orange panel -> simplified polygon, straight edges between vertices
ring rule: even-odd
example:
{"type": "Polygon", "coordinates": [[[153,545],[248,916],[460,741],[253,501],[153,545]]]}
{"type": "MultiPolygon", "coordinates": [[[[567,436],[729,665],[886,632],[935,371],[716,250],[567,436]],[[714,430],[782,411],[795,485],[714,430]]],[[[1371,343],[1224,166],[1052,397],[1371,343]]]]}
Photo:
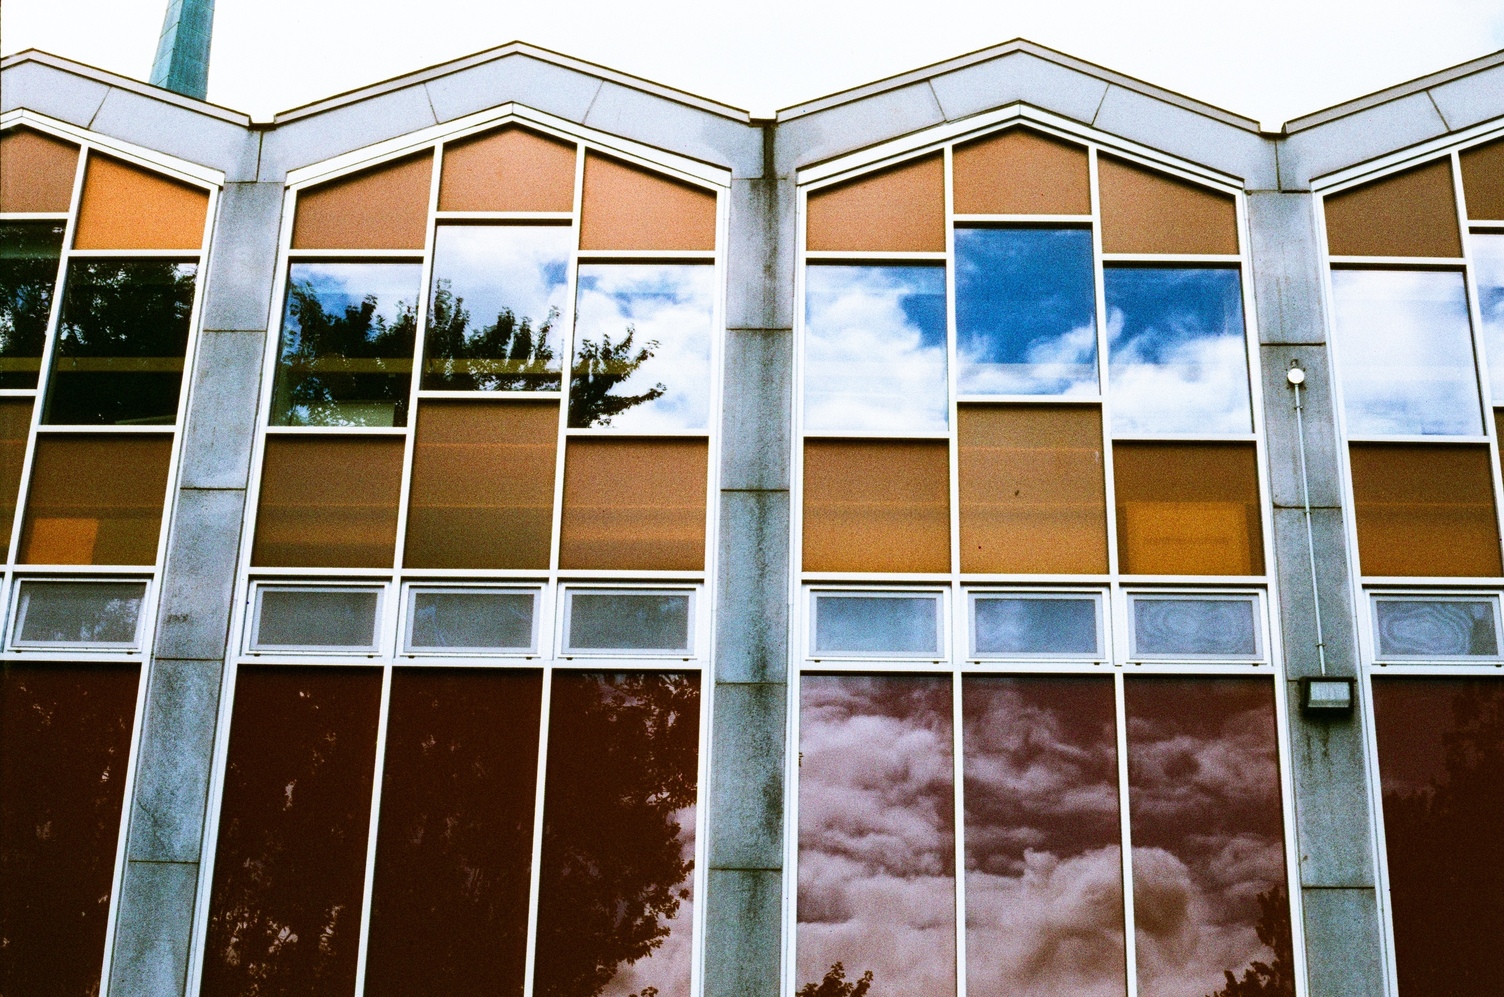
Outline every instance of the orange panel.
{"type": "Polygon", "coordinates": [[[1253,443],[1148,443],[1119,441],[1113,444],[1115,494],[1120,572],[1130,574],[1257,575],[1264,573],[1263,546],[1257,465],[1253,443]]]}
{"type": "Polygon", "coordinates": [[[932,155],[809,194],[807,202],[807,249],[814,251],[944,251],[946,247],[944,173],[942,156],[932,155]]]}
{"type": "Polygon", "coordinates": [[[958,410],[961,571],[981,573],[1105,573],[1108,569],[1105,490],[1101,412],[1097,406],[963,406],[958,410]]]}
{"type": "Polygon", "coordinates": [[[422,249],[425,245],[432,172],[432,153],[423,153],[301,191],[298,196],[292,243],[293,248],[350,249],[422,249]]]}
{"type": "Polygon", "coordinates": [[[1235,254],[1239,251],[1234,197],[1112,157],[1100,156],[1098,162],[1103,252],[1115,253],[1235,254]]]}
{"type": "Polygon", "coordinates": [[[0,399],[0,556],[7,553],[19,489],[26,443],[28,438],[32,411],[32,401],[28,398],[0,399]]]}
{"type": "Polygon", "coordinates": [[[1325,212],[1329,249],[1332,255],[1456,257],[1462,255],[1450,161],[1441,159],[1325,198],[1325,212]]]}
{"type": "Polygon", "coordinates": [[[804,443],[803,570],[812,571],[893,572],[945,572],[950,570],[949,491],[948,443],[934,440],[843,440],[811,439],[804,443]]]}
{"type": "Polygon", "coordinates": [[[1504,139],[1460,152],[1460,160],[1467,214],[1472,220],[1504,220],[1504,139]]]}
{"type": "Polygon", "coordinates": [[[202,244],[208,200],[207,191],[98,154],[91,154],[86,168],[74,243],[78,249],[182,249],[197,252],[202,244]]]}
{"type": "Polygon", "coordinates": [[[169,434],[136,435],[118,434],[40,434],[37,441],[21,541],[20,561],[33,564],[94,564],[149,565],[156,561],[172,440],[169,434]]]}
{"type": "Polygon", "coordinates": [[[404,446],[401,436],[269,435],[266,442],[252,563],[258,566],[295,567],[391,567],[394,554],[404,446]]]}
{"type": "Polygon", "coordinates": [[[587,250],[714,250],[716,234],[716,196],[712,192],[601,156],[587,153],[583,181],[580,247],[587,250]]]}
{"type": "Polygon", "coordinates": [[[1024,129],[1012,129],[997,135],[956,147],[953,153],[953,185],[955,212],[966,214],[1091,214],[1089,163],[1087,149],[1024,129]]]}
{"type": "Polygon", "coordinates": [[[79,150],[76,146],[28,129],[14,127],[0,135],[0,212],[66,212],[70,210],[79,150]]]}
{"type": "Polygon", "coordinates": [[[1367,576],[1497,576],[1501,574],[1500,547],[1488,447],[1483,445],[1353,443],[1350,448],[1361,573],[1367,576]]]}
{"type": "Polygon", "coordinates": [[[570,438],[567,448],[560,547],[561,569],[704,570],[705,550],[708,443],[701,438],[570,438]]]}
{"type": "Polygon", "coordinates": [[[549,568],[559,411],[557,402],[426,401],[419,405],[404,561],[407,566],[425,568],[549,568]]]}
{"type": "Polygon", "coordinates": [[[572,212],[574,207],[574,182],[577,152],[575,145],[515,127],[506,128],[445,145],[438,206],[441,211],[572,212]]]}

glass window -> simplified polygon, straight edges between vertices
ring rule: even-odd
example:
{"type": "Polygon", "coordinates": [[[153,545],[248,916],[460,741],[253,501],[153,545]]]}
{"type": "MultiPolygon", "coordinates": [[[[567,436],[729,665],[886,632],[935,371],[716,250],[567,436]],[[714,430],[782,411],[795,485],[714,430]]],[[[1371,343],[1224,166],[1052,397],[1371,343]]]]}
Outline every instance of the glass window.
{"type": "Polygon", "coordinates": [[[976,595],[972,601],[974,654],[983,655],[1023,656],[1028,655],[1085,655],[1094,657],[1101,654],[1098,601],[1095,597],[1047,596],[1008,596],[976,595]]]}
{"type": "Polygon", "coordinates": [[[1132,652],[1134,656],[1224,657],[1257,657],[1260,653],[1257,599],[1252,597],[1222,598],[1182,598],[1132,597],[1132,652]]]}
{"type": "Polygon", "coordinates": [[[1498,577],[1503,570],[1489,446],[1482,444],[1352,443],[1349,448],[1360,563],[1364,576],[1498,577]]]}
{"type": "Polygon", "coordinates": [[[1473,233],[1470,237],[1473,259],[1473,271],[1478,288],[1479,305],[1485,350],[1489,360],[1489,380],[1492,399],[1496,405],[1504,402],[1504,233],[1492,234],[1473,233]]]}
{"type": "Polygon", "coordinates": [[[704,438],[575,438],[568,441],[559,544],[559,567],[567,569],[612,570],[704,570],[709,446],[704,438]]]}
{"type": "Polygon", "coordinates": [[[1480,435],[1484,434],[1463,274],[1450,271],[1337,270],[1332,273],[1334,320],[1347,429],[1350,435],[1480,435]]]}
{"type": "Polygon", "coordinates": [[[168,260],[138,258],[117,260],[77,259],[70,262],[43,422],[54,424],[109,424],[132,425],[171,424],[176,421],[197,271],[196,264],[168,260]]]}
{"type": "Polygon", "coordinates": [[[871,440],[807,439],[804,446],[804,483],[803,566],[806,571],[944,572],[950,569],[949,490],[949,454],[945,440],[871,440]]]}
{"type": "Polygon", "coordinates": [[[406,426],[421,266],[416,263],[295,263],[291,266],[270,418],[273,425],[406,426]]]}
{"type": "Polygon", "coordinates": [[[562,356],[560,317],[567,302],[567,277],[572,235],[570,227],[443,225],[436,228],[433,269],[433,290],[426,322],[423,389],[499,391],[557,391],[560,387],[562,356]]]}
{"type": "Polygon", "coordinates": [[[392,566],[398,521],[404,446],[402,439],[388,435],[279,434],[267,437],[251,562],[260,566],[293,567],[388,567],[392,566]]]}
{"type": "Polygon", "coordinates": [[[568,594],[566,650],[648,650],[688,652],[691,648],[690,625],[690,595],[686,593],[638,593],[619,591],[615,592],[572,592],[568,594]]]}
{"type": "Polygon", "coordinates": [[[958,393],[962,395],[1097,395],[1095,300],[1091,230],[1082,228],[957,228],[955,233],[958,393]]]}
{"type": "Polygon", "coordinates": [[[338,589],[303,587],[259,587],[256,594],[256,620],[251,650],[298,649],[374,651],[376,647],[375,627],[380,598],[380,589],[338,589]]]}
{"type": "Polygon", "coordinates": [[[809,266],[806,271],[805,379],[805,430],[819,432],[873,431],[902,433],[943,432],[948,426],[946,282],[944,266],[809,266]]]}
{"type": "Polygon", "coordinates": [[[104,645],[129,648],[137,643],[141,606],[146,587],[145,582],[63,582],[25,581],[20,584],[12,644],[20,646],[35,645],[104,645]]]}
{"type": "Polygon", "coordinates": [[[646,433],[709,429],[714,281],[714,268],[705,265],[587,264],[579,266],[574,352],[569,403],[569,426],[578,428],[603,427],[646,433]]]}
{"type": "Polygon", "coordinates": [[[940,653],[939,630],[940,599],[933,595],[915,596],[843,594],[838,595],[817,594],[815,598],[815,628],[812,653],[816,655],[856,654],[861,655],[935,655],[940,653]]]}
{"type": "Polygon", "coordinates": [[[1109,267],[1103,270],[1109,353],[1109,389],[1112,401],[1113,434],[1210,433],[1250,432],[1252,426],[1240,273],[1229,268],[1137,267],[1109,267]]]}
{"type": "Polygon", "coordinates": [[[533,591],[414,589],[411,594],[408,651],[503,650],[531,650],[534,646],[534,622],[536,595],[533,591]]]}
{"type": "Polygon", "coordinates": [[[1496,657],[1499,653],[1496,600],[1492,598],[1377,598],[1374,605],[1379,653],[1381,657],[1496,657]]]}
{"type": "Polygon", "coordinates": [[[0,226],[0,388],[32,388],[36,387],[64,233],[62,222],[35,223],[7,223],[0,226]]]}
{"type": "Polygon", "coordinates": [[[32,564],[89,564],[152,565],[157,559],[172,443],[169,433],[41,434],[36,440],[18,560],[32,564]]]}

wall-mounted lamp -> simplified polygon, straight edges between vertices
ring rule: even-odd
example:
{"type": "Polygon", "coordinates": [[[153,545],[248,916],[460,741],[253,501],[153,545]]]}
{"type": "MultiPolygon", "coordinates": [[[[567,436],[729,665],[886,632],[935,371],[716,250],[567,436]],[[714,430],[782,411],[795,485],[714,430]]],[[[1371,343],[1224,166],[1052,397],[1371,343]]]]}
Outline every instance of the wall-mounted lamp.
{"type": "Polygon", "coordinates": [[[1299,680],[1301,707],[1304,712],[1321,716],[1336,717],[1351,713],[1356,703],[1356,679],[1352,677],[1304,677],[1299,680]]]}

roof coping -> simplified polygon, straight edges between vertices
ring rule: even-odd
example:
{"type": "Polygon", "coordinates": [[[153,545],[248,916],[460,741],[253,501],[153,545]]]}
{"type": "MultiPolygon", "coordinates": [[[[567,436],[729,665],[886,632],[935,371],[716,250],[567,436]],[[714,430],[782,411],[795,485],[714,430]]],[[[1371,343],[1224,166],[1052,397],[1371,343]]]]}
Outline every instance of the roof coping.
{"type": "Polygon", "coordinates": [[[240,111],[187,96],[138,80],[36,49],[25,49],[0,59],[0,71],[29,62],[37,63],[61,71],[84,77],[117,89],[125,90],[153,99],[245,127],[251,124],[250,116],[240,111]]]}
{"type": "Polygon", "coordinates": [[[1504,64],[1504,48],[1493,53],[1393,86],[1290,120],[1284,126],[1284,133],[1289,134],[1319,126],[1428,89],[1504,64]]]}

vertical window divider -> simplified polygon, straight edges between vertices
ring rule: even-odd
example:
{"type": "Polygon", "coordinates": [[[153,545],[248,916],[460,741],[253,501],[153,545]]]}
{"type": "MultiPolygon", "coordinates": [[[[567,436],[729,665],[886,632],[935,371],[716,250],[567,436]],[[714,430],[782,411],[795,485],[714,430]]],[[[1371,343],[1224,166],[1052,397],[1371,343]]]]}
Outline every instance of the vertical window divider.
{"type": "Polygon", "coordinates": [[[952,690],[952,717],[954,858],[956,948],[956,993],[962,997],[966,996],[968,988],[967,955],[967,919],[964,768],[963,728],[964,724],[962,670],[955,663],[956,659],[953,654],[950,675],[952,690]]]}
{"type": "Polygon", "coordinates": [[[545,664],[542,671],[539,737],[529,889],[528,913],[524,965],[523,997],[531,997],[535,989],[536,959],[541,871],[541,853],[543,845],[548,741],[551,712],[552,679],[555,669],[551,664],[545,664]]]}
{"type": "Polygon", "coordinates": [[[384,766],[387,750],[387,742],[393,673],[393,666],[389,659],[382,667],[382,685],[373,763],[371,799],[363,877],[361,917],[358,940],[354,993],[354,997],[361,997],[364,993],[369,947],[373,892],[384,766]]]}
{"type": "Polygon", "coordinates": [[[1113,675],[1115,696],[1119,812],[1122,847],[1121,861],[1123,892],[1124,946],[1127,997],[1138,997],[1138,984],[1134,898],[1131,819],[1129,797],[1129,776],[1125,685],[1125,676],[1121,668],[1116,668],[1113,675]]]}
{"type": "Polygon", "coordinates": [[[958,336],[956,310],[956,270],[953,147],[948,144],[943,149],[943,162],[946,258],[944,274],[946,302],[946,334],[948,442],[949,553],[951,577],[958,580],[961,570],[959,471],[959,420],[957,396],[958,388],[958,336]]]}
{"type": "Polygon", "coordinates": [[[1107,547],[1107,567],[1109,575],[1115,578],[1119,571],[1111,417],[1108,384],[1108,349],[1100,194],[1097,165],[1099,148],[1093,144],[1087,146],[1093,263],[1094,308],[1096,319],[1097,351],[1097,369],[1099,381],[1099,416],[1101,424],[1102,451],[1107,547]]]}

